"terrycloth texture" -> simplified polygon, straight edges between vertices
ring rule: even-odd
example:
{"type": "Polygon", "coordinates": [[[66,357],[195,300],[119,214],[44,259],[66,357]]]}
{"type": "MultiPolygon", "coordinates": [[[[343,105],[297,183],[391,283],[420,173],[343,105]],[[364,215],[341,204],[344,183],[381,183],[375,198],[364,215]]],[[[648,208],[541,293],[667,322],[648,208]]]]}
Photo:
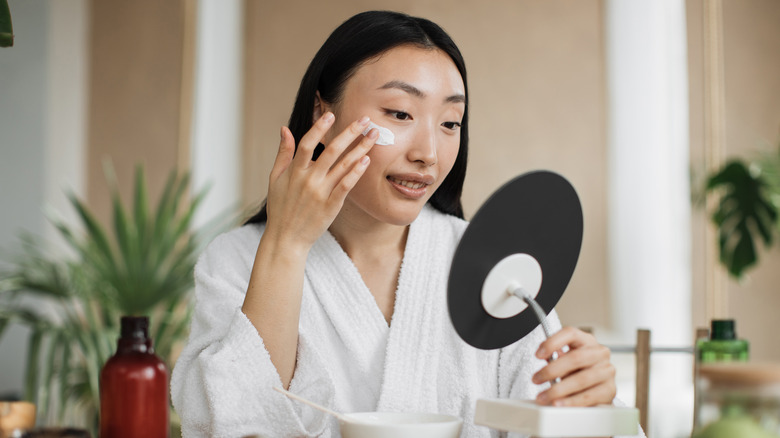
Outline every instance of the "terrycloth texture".
{"type": "MultiPolygon", "coordinates": [[[[472,423],[477,398],[500,398],[532,399],[543,387],[531,384],[531,376],[545,364],[533,356],[544,336],[540,328],[506,349],[490,351],[477,350],[464,343],[453,330],[446,307],[446,286],[452,254],[467,223],[426,206],[410,228],[399,278],[394,312],[390,328],[352,261],[328,232],[314,244],[307,260],[299,328],[299,342],[296,368],[289,391],[341,412],[389,411],[436,412],[457,415],[464,419],[462,438],[495,437],[500,434],[472,423]]],[[[241,309],[255,254],[264,227],[250,224],[216,238],[201,257],[195,269],[196,301],[189,342],[178,360],[172,375],[172,401],[181,418],[184,437],[237,437],[254,434],[270,437],[339,437],[336,420],[271,390],[282,385],[262,340],[241,309]]],[[[561,327],[555,312],[549,316],[553,329],[561,327]]]]}

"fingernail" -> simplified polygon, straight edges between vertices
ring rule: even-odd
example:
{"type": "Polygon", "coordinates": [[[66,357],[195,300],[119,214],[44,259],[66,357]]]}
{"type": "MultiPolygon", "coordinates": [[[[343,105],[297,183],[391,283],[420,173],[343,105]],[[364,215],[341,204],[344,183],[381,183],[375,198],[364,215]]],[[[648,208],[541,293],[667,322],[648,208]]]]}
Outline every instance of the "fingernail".
{"type": "Polygon", "coordinates": [[[541,380],[538,374],[534,374],[532,377],[532,382],[537,384],[541,383],[541,380]]]}
{"type": "Polygon", "coordinates": [[[280,129],[280,138],[283,139],[284,139],[285,135],[285,132],[284,127],[283,125],[280,129]]]}
{"type": "Polygon", "coordinates": [[[364,166],[368,165],[368,164],[370,160],[368,156],[366,155],[367,156],[363,156],[360,161],[360,164],[364,166]]]}
{"type": "Polygon", "coordinates": [[[557,400],[552,404],[557,407],[561,407],[566,405],[566,402],[563,400],[557,400]]]}
{"type": "Polygon", "coordinates": [[[379,134],[378,130],[376,129],[372,129],[368,134],[368,138],[373,139],[374,139],[378,138],[379,134]]]}
{"type": "Polygon", "coordinates": [[[536,399],[538,403],[543,404],[547,403],[548,399],[548,395],[545,393],[541,393],[539,394],[538,394],[536,399]]]}
{"type": "Polygon", "coordinates": [[[540,347],[537,351],[536,355],[538,356],[536,357],[542,358],[546,357],[546,355],[547,353],[545,348],[544,347],[540,347]]]}
{"type": "Polygon", "coordinates": [[[322,120],[327,123],[331,122],[334,118],[334,117],[333,113],[329,112],[327,112],[323,115],[322,120]]]}
{"type": "Polygon", "coordinates": [[[360,119],[359,120],[359,124],[362,125],[366,125],[368,124],[370,119],[368,116],[365,116],[360,119]]]}

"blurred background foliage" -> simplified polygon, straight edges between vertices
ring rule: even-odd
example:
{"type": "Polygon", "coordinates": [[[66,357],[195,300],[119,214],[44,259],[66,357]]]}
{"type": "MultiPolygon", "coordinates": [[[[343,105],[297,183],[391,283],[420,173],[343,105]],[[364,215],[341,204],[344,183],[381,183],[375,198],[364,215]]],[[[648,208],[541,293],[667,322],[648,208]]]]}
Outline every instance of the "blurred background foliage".
{"type": "Polygon", "coordinates": [[[39,424],[67,424],[83,426],[91,430],[95,437],[99,411],[99,373],[106,361],[115,352],[121,315],[144,315],[149,317],[155,351],[171,368],[188,333],[192,307],[189,299],[193,284],[193,269],[202,247],[229,223],[224,214],[197,230],[191,230],[193,216],[208,190],[204,189],[190,198],[189,175],[171,172],[158,203],[151,208],[143,168],[136,169],[132,207],[122,201],[112,170],[106,172],[111,192],[113,209],[110,224],[100,224],[81,199],[69,194],[70,203],[78,214],[79,224],[69,225],[49,213],[49,218],[66,242],[69,255],[61,256],[51,254],[50,245],[31,235],[21,235],[21,249],[13,255],[6,271],[0,274],[0,338],[11,322],[30,328],[24,398],[37,404],[39,424]]]}
{"type": "Polygon", "coordinates": [[[0,0],[0,47],[8,47],[13,46],[13,30],[10,12],[7,0],[0,0]]]}
{"type": "Polygon", "coordinates": [[[777,217],[780,206],[780,147],[776,152],[760,154],[751,159],[731,159],[708,178],[706,191],[715,194],[718,203],[711,217],[717,229],[720,262],[725,266],[732,277],[739,279],[759,261],[758,243],[763,242],[765,247],[771,247],[780,232],[780,222],[777,217]]]}

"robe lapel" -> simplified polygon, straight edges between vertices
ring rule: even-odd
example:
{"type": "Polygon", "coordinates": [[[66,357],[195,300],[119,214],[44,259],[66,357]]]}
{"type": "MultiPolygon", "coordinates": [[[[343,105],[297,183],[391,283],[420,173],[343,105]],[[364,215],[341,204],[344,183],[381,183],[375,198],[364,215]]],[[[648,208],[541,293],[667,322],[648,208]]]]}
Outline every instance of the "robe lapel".
{"type": "Polygon", "coordinates": [[[344,345],[347,353],[352,360],[351,365],[364,374],[381,374],[389,328],[373,297],[363,281],[356,267],[332,235],[326,231],[311,249],[305,270],[307,280],[315,299],[319,301],[327,316],[344,345]]]}
{"type": "Polygon", "coordinates": [[[391,323],[385,362],[385,371],[377,411],[405,411],[434,412],[437,408],[437,384],[436,373],[440,356],[438,351],[442,328],[441,319],[446,316],[446,297],[444,296],[448,269],[446,252],[449,248],[441,244],[431,207],[426,206],[410,228],[405,253],[400,272],[393,317],[391,323]]]}

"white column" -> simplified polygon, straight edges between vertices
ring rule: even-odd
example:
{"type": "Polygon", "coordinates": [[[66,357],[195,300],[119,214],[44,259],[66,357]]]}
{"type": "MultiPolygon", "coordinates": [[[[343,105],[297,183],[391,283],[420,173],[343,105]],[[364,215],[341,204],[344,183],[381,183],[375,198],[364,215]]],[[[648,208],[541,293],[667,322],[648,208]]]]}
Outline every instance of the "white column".
{"type": "Polygon", "coordinates": [[[194,226],[202,225],[217,215],[237,206],[240,198],[240,165],[242,110],[243,3],[239,0],[198,0],[197,22],[194,105],[192,133],[191,166],[193,187],[196,191],[207,185],[212,187],[194,219],[194,226]]]}
{"type": "MultiPolygon", "coordinates": [[[[687,63],[685,9],[684,0],[664,0],[642,1],[608,0],[606,12],[609,127],[609,241],[613,328],[628,342],[633,342],[636,328],[651,328],[653,345],[689,345],[692,340],[691,310],[690,209],[687,63]]],[[[659,361],[655,355],[652,363],[651,414],[656,418],[665,415],[676,416],[669,409],[675,397],[667,394],[665,407],[652,400],[661,400],[659,392],[679,390],[691,382],[691,366],[680,366],[678,361],[691,359],[682,357],[659,361]]],[[[676,420],[667,416],[663,425],[651,418],[653,437],[678,436],[680,432],[672,429],[676,420]]]]}
{"type": "MultiPolygon", "coordinates": [[[[45,204],[50,213],[55,211],[68,223],[78,223],[77,215],[67,198],[66,193],[71,191],[83,199],[86,194],[86,138],[88,89],[87,85],[88,47],[88,6],[86,0],[65,0],[50,3],[48,46],[48,86],[46,120],[45,189],[45,204]]],[[[45,237],[56,249],[63,250],[67,246],[54,226],[47,220],[45,228],[45,237]]]]}

